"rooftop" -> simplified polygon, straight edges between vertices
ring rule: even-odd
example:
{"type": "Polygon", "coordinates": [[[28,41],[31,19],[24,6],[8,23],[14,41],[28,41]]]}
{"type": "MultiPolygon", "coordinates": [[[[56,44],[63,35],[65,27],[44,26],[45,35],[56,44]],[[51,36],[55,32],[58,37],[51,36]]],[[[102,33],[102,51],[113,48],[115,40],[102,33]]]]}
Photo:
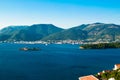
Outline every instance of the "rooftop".
{"type": "Polygon", "coordinates": [[[118,67],[116,68],[120,68],[120,64],[114,64],[118,67]]]}
{"type": "Polygon", "coordinates": [[[92,75],[88,75],[88,76],[79,77],[79,80],[99,80],[97,78],[92,75]]]}

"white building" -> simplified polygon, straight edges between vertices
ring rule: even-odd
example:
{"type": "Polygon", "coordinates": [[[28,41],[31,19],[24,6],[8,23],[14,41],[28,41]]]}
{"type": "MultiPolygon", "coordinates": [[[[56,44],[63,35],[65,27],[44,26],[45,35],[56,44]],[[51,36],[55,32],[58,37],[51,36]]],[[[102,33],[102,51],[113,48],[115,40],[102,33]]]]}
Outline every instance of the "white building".
{"type": "Polygon", "coordinates": [[[107,80],[115,80],[115,78],[110,78],[107,80]]]}

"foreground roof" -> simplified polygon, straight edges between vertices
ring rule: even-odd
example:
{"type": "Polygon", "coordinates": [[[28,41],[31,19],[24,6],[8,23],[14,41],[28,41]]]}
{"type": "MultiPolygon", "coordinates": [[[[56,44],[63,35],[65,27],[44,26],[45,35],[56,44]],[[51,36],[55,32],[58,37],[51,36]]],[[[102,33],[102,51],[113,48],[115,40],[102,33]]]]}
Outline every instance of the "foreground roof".
{"type": "Polygon", "coordinates": [[[88,75],[88,76],[79,77],[79,80],[99,80],[97,78],[92,75],[88,75]]]}
{"type": "Polygon", "coordinates": [[[120,64],[114,64],[119,68],[120,68],[120,64]]]}

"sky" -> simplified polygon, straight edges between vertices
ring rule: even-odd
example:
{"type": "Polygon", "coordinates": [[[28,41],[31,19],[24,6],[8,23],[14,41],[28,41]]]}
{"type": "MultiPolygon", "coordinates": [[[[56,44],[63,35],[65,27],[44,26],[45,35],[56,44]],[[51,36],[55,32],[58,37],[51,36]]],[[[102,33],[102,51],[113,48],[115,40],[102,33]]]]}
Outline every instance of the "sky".
{"type": "Polygon", "coordinates": [[[41,24],[53,24],[59,27],[64,28],[66,29],[71,27],[76,26],[83,24],[96,23],[94,22],[111,23],[120,24],[120,0],[0,0],[0,29],[11,25],[24,25],[41,24]]]}

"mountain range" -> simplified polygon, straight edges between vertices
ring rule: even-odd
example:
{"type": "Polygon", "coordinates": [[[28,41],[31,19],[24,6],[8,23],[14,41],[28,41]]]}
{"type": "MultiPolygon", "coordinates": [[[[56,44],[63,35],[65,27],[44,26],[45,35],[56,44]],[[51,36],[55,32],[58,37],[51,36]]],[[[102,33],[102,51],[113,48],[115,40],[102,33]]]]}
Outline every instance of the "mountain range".
{"type": "Polygon", "coordinates": [[[67,29],[63,29],[52,24],[36,24],[29,26],[9,26],[0,30],[0,41],[29,41],[46,40],[87,40],[96,41],[100,40],[115,41],[119,41],[120,39],[120,25],[113,24],[97,23],[94,23],[90,24],[84,24],[77,26],[67,29]]]}

